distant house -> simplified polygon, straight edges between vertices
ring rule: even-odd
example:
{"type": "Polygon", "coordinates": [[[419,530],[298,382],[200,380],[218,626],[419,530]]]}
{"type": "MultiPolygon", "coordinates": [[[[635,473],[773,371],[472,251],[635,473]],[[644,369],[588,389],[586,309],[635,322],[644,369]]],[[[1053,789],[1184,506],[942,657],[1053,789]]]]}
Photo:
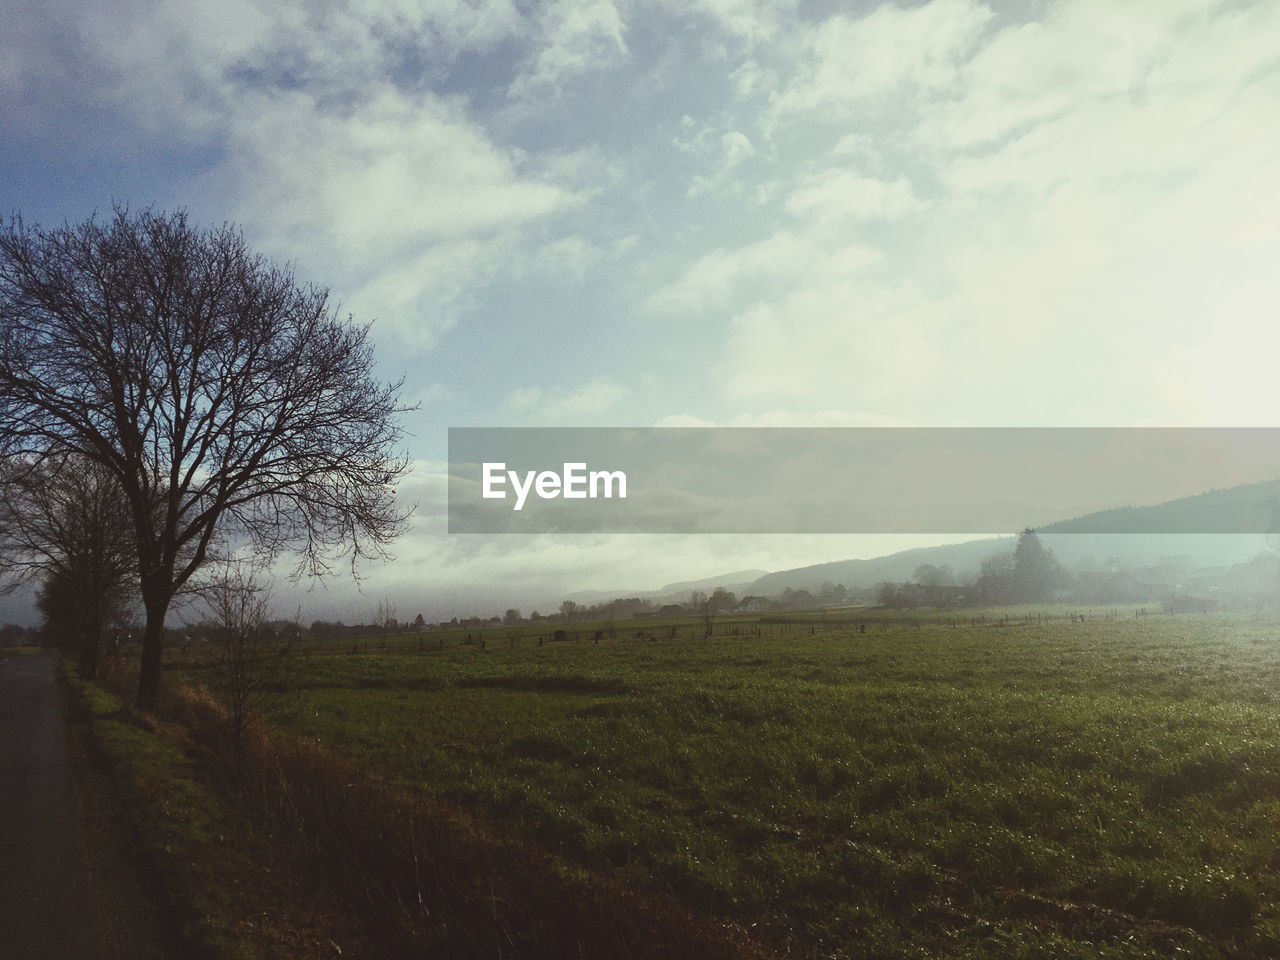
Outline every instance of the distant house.
{"type": "Polygon", "coordinates": [[[738,611],[751,613],[756,612],[760,612],[763,608],[762,598],[753,596],[745,596],[737,607],[738,611]]]}

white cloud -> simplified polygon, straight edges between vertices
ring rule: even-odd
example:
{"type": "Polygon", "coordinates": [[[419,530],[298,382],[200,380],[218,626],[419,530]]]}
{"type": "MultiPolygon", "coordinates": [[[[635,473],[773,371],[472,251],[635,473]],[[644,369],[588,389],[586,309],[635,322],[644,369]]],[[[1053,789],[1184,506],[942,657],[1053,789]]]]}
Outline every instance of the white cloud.
{"type": "Polygon", "coordinates": [[[599,407],[652,422],[673,404],[687,416],[728,409],[749,420],[787,412],[855,410],[927,422],[929,409],[975,422],[1018,414],[1034,421],[1224,416],[1230,397],[1259,410],[1280,399],[1280,381],[1262,375],[1264,349],[1232,362],[1240,344],[1268,344],[1274,251],[1280,247],[1280,71],[1276,70],[1280,6],[1268,2],[1119,4],[1097,0],[1015,5],[962,0],[875,3],[822,20],[816,5],[720,0],[643,7],[626,1],[517,5],[512,0],[368,1],[328,8],[253,2],[198,6],[128,0],[112,9],[53,1],[16,8],[0,37],[0,96],[23,134],[52,122],[45,104],[103,99],[120,118],[121,141],[159,166],[156,146],[200,156],[164,196],[196,192],[199,216],[244,220],[254,244],[331,284],[347,306],[414,349],[431,344],[470,310],[486,309],[495,330],[522,314],[518,296],[541,283],[563,304],[609,296],[619,363],[596,387],[558,384],[555,371],[529,372],[529,397],[570,421],[599,407]],[[593,98],[575,99],[605,77],[634,91],[635,116],[599,118],[593,98]],[[719,368],[702,382],[685,355],[662,364],[663,332],[676,324],[719,368]],[[648,364],[656,388],[618,392],[648,364]]]}
{"type": "Polygon", "coordinates": [[[661,428],[702,428],[718,426],[715,423],[693,415],[680,413],[682,414],[669,414],[659,419],[653,426],[661,428]]]}
{"type": "Polygon", "coordinates": [[[515,388],[509,395],[505,404],[512,409],[522,412],[532,411],[540,407],[544,396],[543,390],[538,387],[515,388]]]}
{"type": "Polygon", "coordinates": [[[734,427],[803,428],[896,428],[916,426],[920,424],[885,414],[867,411],[821,409],[809,413],[774,409],[757,415],[737,417],[728,425],[734,427]]]}
{"type": "Polygon", "coordinates": [[[433,382],[417,386],[408,392],[404,402],[410,405],[418,405],[422,407],[429,407],[453,396],[453,390],[447,385],[441,382],[433,382]]]}
{"type": "Polygon", "coordinates": [[[793,290],[785,296],[763,301],[731,318],[729,340],[714,373],[727,394],[740,402],[783,397],[820,403],[842,393],[879,412],[932,384],[940,365],[940,319],[936,305],[909,289],[894,289],[875,282],[854,282],[793,290]]]}
{"type": "MultiPolygon", "coordinates": [[[[74,44],[85,104],[113,104],[148,138],[160,138],[174,150],[183,144],[201,145],[217,161],[193,183],[215,220],[228,215],[242,223],[255,246],[280,259],[295,260],[303,277],[322,278],[361,319],[379,318],[382,332],[396,332],[408,343],[427,347],[456,320],[505,263],[523,261],[523,248],[543,242],[530,225],[575,207],[582,199],[561,158],[551,157],[541,175],[524,169],[519,151],[499,146],[462,99],[433,94],[418,78],[399,76],[398,51],[409,47],[447,61],[464,49],[488,47],[524,28],[510,2],[416,4],[368,2],[314,10],[295,4],[232,3],[205,5],[135,2],[129,8],[47,9],[25,21],[24,39],[38,48],[74,44]]],[[[36,96],[41,73],[23,59],[4,57],[3,92],[36,96]]],[[[573,264],[553,251],[549,257],[573,270],[573,264]]],[[[50,59],[70,69],[63,53],[50,59]]]]}
{"type": "Polygon", "coordinates": [[[106,142],[120,142],[137,131],[156,140],[137,146],[141,154],[157,140],[173,147],[205,141],[217,131],[218,85],[228,64],[252,50],[271,21],[252,1],[232,0],[224,4],[170,5],[142,0],[125,0],[121,4],[84,6],[63,0],[18,5],[5,12],[5,27],[0,32],[0,96],[5,102],[9,120],[38,125],[52,113],[82,119],[95,111],[120,111],[137,129],[95,131],[106,142]]]}
{"type": "Polygon", "coordinates": [[[517,98],[536,96],[547,91],[557,92],[567,81],[583,75],[614,68],[628,54],[623,17],[612,0],[555,0],[544,7],[539,22],[537,48],[511,86],[510,94],[517,98]]]}
{"type": "Polygon", "coordinates": [[[727,32],[734,36],[750,42],[775,41],[788,22],[795,14],[796,0],[781,0],[775,3],[767,0],[690,0],[678,0],[670,5],[674,13],[691,15],[697,13],[708,16],[727,32]]]}
{"type": "Polygon", "coordinates": [[[939,1],[909,9],[884,4],[860,19],[837,17],[813,29],[794,81],[780,89],[761,119],[767,131],[785,119],[788,136],[834,164],[825,170],[806,159],[760,198],[786,212],[735,247],[706,252],[650,298],[653,308],[725,321],[729,330],[715,379],[729,401],[749,408],[785,397],[817,409],[842,394],[845,405],[911,416],[953,408],[970,422],[1101,423],[1205,419],[1209,410],[1265,410],[1280,402],[1280,386],[1251,359],[1229,360],[1245,343],[1266,343],[1264,306],[1274,289],[1265,260],[1280,248],[1280,129],[1270,120],[1280,108],[1280,50],[1260,39],[1280,32],[1280,8],[1265,2],[1224,7],[1179,2],[1154,7],[1087,2],[1054,4],[1034,23],[999,21],[981,4],[939,1]],[[831,131],[837,118],[854,127],[831,131]]]}
{"type": "Polygon", "coordinates": [[[518,388],[507,397],[507,406],[513,410],[529,416],[537,421],[555,426],[576,426],[576,421],[606,412],[615,407],[629,392],[628,388],[621,384],[597,377],[575,389],[555,391],[545,390],[539,387],[518,388]]]}
{"type": "Polygon", "coordinates": [[[828,219],[848,219],[858,221],[897,220],[923,210],[924,204],[916,195],[910,183],[903,176],[888,180],[866,176],[850,169],[834,168],[806,178],[785,201],[786,212],[801,218],[828,219]]]}
{"type": "Polygon", "coordinates": [[[1140,91],[1150,70],[1156,69],[1199,31],[1191,16],[1209,8],[1193,2],[1171,2],[1151,5],[1101,3],[1091,0],[1047,6],[1044,20],[1007,25],[990,38],[959,70],[949,96],[932,103],[919,135],[923,145],[966,148],[997,141],[1092,102],[1111,98],[1128,101],[1140,91]]]}
{"type": "Polygon", "coordinates": [[[706,172],[692,176],[685,195],[691,200],[718,191],[726,191],[732,194],[743,194],[748,180],[740,169],[742,164],[758,155],[758,150],[747,135],[736,129],[724,130],[720,123],[698,123],[686,115],[681,120],[681,133],[671,141],[676,149],[694,159],[706,172]]]}
{"type": "Polygon", "coordinates": [[[615,406],[628,392],[626,386],[598,378],[585,385],[579,390],[548,405],[545,412],[553,418],[562,418],[589,415],[605,411],[615,406]]]}
{"type": "Polygon", "coordinates": [[[708,428],[717,427],[740,428],[824,428],[907,427],[923,425],[895,417],[875,412],[835,409],[821,409],[807,412],[794,410],[774,409],[757,414],[742,414],[719,424],[688,414],[673,414],[662,418],[653,426],[675,428],[708,428]]]}
{"type": "Polygon", "coordinates": [[[377,24],[380,32],[408,33],[421,38],[429,38],[447,50],[484,49],[499,41],[524,32],[525,24],[517,6],[510,0],[431,0],[430,4],[416,0],[358,0],[348,6],[360,23],[377,24]]]}
{"type": "Polygon", "coordinates": [[[762,286],[770,289],[779,284],[788,289],[807,287],[874,271],[884,262],[881,253],[874,248],[858,244],[827,246],[826,239],[804,230],[782,229],[763,240],[732,250],[716,250],[702,256],[676,280],[654,292],[649,301],[654,310],[699,316],[761,293],[762,286]]]}
{"type": "Polygon", "coordinates": [[[756,151],[749,138],[739,131],[732,131],[722,135],[721,142],[726,166],[731,168],[755,155],[756,151]]]}
{"type": "Polygon", "coordinates": [[[862,17],[836,16],[814,27],[807,40],[798,80],[774,95],[770,113],[770,121],[823,112],[839,119],[861,104],[883,102],[891,96],[908,98],[942,91],[954,82],[958,67],[993,16],[989,8],[975,0],[936,0],[913,8],[884,4],[862,17]]]}
{"type": "Polygon", "coordinates": [[[237,105],[237,122],[229,129],[233,154],[227,171],[237,203],[237,216],[273,251],[287,252],[330,277],[347,292],[350,306],[382,320],[415,341],[427,343],[454,322],[470,291],[483,285],[502,264],[527,224],[573,205],[577,198],[561,186],[520,176],[510,155],[494,146],[480,129],[457,109],[427,94],[409,96],[385,85],[361,107],[331,111],[304,93],[248,93],[237,105]]]}
{"type": "Polygon", "coordinates": [[[329,111],[306,94],[248,95],[240,102],[238,122],[232,129],[246,212],[271,204],[270,220],[297,234],[320,232],[351,254],[377,261],[409,241],[429,243],[485,235],[542,216],[568,201],[568,194],[554,185],[521,179],[510,158],[488,141],[483,132],[455,109],[431,96],[407,96],[385,86],[368,101],[349,110],[329,111]]]}

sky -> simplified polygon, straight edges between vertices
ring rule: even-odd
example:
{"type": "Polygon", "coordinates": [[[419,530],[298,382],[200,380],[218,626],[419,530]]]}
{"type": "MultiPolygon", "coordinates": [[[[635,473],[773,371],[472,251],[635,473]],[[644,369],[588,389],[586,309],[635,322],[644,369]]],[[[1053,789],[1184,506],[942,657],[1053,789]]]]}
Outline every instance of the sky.
{"type": "Polygon", "coordinates": [[[255,248],[325,287],[359,321],[373,321],[381,374],[405,380],[407,451],[416,464],[400,494],[418,507],[395,564],[367,568],[361,594],[338,579],[298,595],[305,614],[360,620],[388,595],[403,616],[490,612],[582,589],[638,589],[748,568],[770,569],[882,553],[924,542],[921,537],[448,536],[443,519],[448,426],[1274,426],[1280,383],[1273,368],[1280,344],[1280,4],[1205,0],[886,3],[584,0],[540,3],[428,0],[328,4],[231,0],[217,4],[8,0],[0,11],[0,210],[48,226],[108,212],[114,202],[187,210],[198,223],[237,222],[255,248]]]}

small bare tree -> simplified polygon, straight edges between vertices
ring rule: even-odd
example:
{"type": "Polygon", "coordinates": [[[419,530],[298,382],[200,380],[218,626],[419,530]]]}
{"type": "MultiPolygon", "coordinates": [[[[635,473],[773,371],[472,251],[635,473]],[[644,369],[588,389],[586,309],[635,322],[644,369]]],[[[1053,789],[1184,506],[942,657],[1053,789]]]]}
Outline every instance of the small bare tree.
{"type": "Polygon", "coordinates": [[[398,624],[396,607],[389,599],[385,597],[378,601],[375,614],[375,621],[379,634],[385,635],[398,629],[398,624]]]}
{"type": "Polygon", "coordinates": [[[690,609],[700,614],[703,620],[704,637],[711,637],[713,633],[715,617],[721,612],[732,608],[736,601],[736,595],[722,587],[716,587],[713,593],[709,598],[704,591],[692,591],[690,601],[690,609]]]}
{"type": "Polygon", "coordinates": [[[218,656],[209,685],[210,691],[225,712],[237,767],[242,759],[248,729],[266,713],[282,679],[285,662],[291,650],[292,638],[277,639],[270,636],[267,625],[271,594],[270,589],[260,583],[251,565],[233,560],[216,563],[215,572],[198,589],[206,611],[205,624],[218,648],[218,656]]]}

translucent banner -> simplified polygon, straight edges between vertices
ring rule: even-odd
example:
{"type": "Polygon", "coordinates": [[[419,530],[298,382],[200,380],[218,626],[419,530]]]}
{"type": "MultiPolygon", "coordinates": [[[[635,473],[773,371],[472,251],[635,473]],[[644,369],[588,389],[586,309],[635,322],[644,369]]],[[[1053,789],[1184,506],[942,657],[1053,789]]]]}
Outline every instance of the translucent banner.
{"type": "Polygon", "coordinates": [[[1280,529],[1280,428],[450,428],[449,433],[449,529],[451,533],[1013,533],[1028,527],[1053,532],[1124,533],[1266,533],[1280,529]]]}

